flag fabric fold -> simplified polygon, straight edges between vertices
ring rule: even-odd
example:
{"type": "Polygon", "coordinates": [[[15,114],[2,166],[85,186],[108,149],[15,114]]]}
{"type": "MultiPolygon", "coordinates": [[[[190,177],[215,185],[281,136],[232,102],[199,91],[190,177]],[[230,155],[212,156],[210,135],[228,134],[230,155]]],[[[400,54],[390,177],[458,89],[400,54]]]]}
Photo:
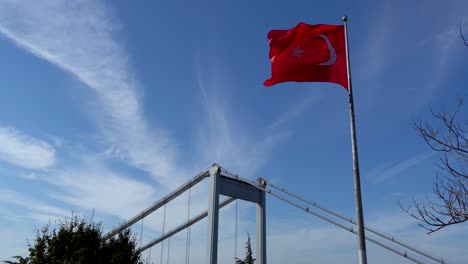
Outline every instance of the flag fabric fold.
{"type": "Polygon", "coordinates": [[[271,86],[277,83],[290,81],[303,82],[330,82],[339,84],[348,90],[348,84],[344,28],[342,25],[327,25],[323,24],[311,25],[301,22],[295,27],[288,30],[273,30],[269,32],[267,36],[269,41],[270,49],[269,55],[271,64],[271,78],[264,82],[264,86],[271,86]]]}

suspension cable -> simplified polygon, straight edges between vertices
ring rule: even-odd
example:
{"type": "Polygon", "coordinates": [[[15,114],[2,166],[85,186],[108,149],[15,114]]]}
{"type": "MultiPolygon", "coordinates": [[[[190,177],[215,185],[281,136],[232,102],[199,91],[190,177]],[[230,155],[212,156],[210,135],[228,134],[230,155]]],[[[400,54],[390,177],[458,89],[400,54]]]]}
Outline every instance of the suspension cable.
{"type": "Polygon", "coordinates": [[[140,248],[142,246],[142,242],[143,230],[143,219],[145,218],[142,218],[141,220],[141,224],[140,239],[139,243],[140,245],[139,244],[140,248]]]}
{"type": "MultiPolygon", "coordinates": [[[[190,260],[190,246],[191,226],[187,227],[186,248],[186,253],[185,260],[185,264],[189,264],[190,260]]],[[[191,189],[190,187],[188,194],[188,206],[187,219],[187,223],[190,219],[191,207],[191,189]]]]}
{"type": "Polygon", "coordinates": [[[148,257],[148,264],[151,264],[151,248],[149,248],[148,257]]]}
{"type": "Polygon", "coordinates": [[[168,246],[167,255],[167,264],[171,263],[170,262],[169,259],[170,261],[170,247],[171,237],[169,237],[168,240],[168,244],[167,248],[168,246]]]}
{"type": "MultiPolygon", "coordinates": [[[[405,243],[398,240],[392,236],[387,235],[366,226],[365,229],[381,237],[419,254],[435,261],[442,264],[446,264],[447,263],[443,258],[439,258],[432,256],[428,254],[405,243]]],[[[307,200],[299,196],[287,191],[286,189],[278,187],[267,181],[264,182],[268,185],[274,188],[295,198],[315,207],[332,215],[343,220],[356,225],[352,218],[348,218],[341,215],[337,213],[322,207],[316,203],[307,200]]],[[[222,171],[231,177],[249,184],[270,194],[279,198],[276,194],[271,193],[271,190],[264,188],[262,188],[254,183],[246,179],[244,179],[230,172],[223,168],[222,167],[222,171]]],[[[337,223],[334,220],[332,223],[333,224],[337,223]]],[[[328,221],[328,220],[321,218],[324,220],[328,221]]]]}
{"type": "MultiPolygon", "coordinates": [[[[284,188],[281,188],[276,186],[270,182],[265,181],[266,184],[272,187],[303,202],[313,206],[334,216],[350,223],[356,225],[356,223],[352,218],[348,218],[341,215],[331,210],[325,208],[321,206],[315,202],[307,200],[295,194],[288,191],[284,188]]],[[[365,231],[366,230],[388,240],[389,240],[401,246],[411,250],[417,253],[435,261],[439,263],[446,263],[443,258],[438,258],[430,255],[420,250],[415,248],[412,246],[398,240],[394,236],[389,236],[369,227],[365,227],[365,231]]]]}
{"type": "MultiPolygon", "coordinates": [[[[166,207],[167,207],[165,203],[164,207],[163,220],[163,228],[162,233],[164,236],[165,232],[165,228],[166,216],[166,207]]],[[[163,255],[164,245],[164,241],[162,241],[161,246],[160,263],[161,264],[163,263],[163,255]]]]}
{"type": "MultiPolygon", "coordinates": [[[[221,167],[221,171],[225,173],[239,181],[246,183],[287,203],[319,218],[335,225],[352,233],[357,234],[357,229],[353,226],[349,226],[327,216],[312,210],[308,207],[294,201],[274,192],[270,188],[262,187],[251,181],[240,177],[229,172],[221,167]]],[[[267,181],[265,181],[268,186],[316,208],[333,216],[354,225],[356,224],[352,218],[348,218],[321,206],[314,202],[309,201],[284,189],[276,186],[267,181]]],[[[366,234],[366,239],[371,242],[408,259],[416,263],[422,264],[427,262],[408,254],[406,250],[391,245],[378,239],[374,236],[370,236],[366,234]]],[[[378,236],[430,259],[443,264],[447,263],[444,259],[431,256],[402,242],[397,240],[392,236],[387,235],[365,226],[366,230],[378,236]]],[[[164,239],[172,236],[175,231],[170,231],[166,235],[166,203],[175,198],[171,196],[169,200],[166,196],[163,202],[158,202],[157,206],[164,204],[163,229],[162,231],[163,237],[158,241],[162,242],[161,247],[161,255],[160,264],[163,264],[164,243],[164,239]]],[[[190,226],[201,218],[203,214],[188,222],[182,226],[189,227],[187,231],[186,252],[186,264],[189,263],[191,236],[190,226]]],[[[149,254],[148,258],[151,262],[151,244],[156,244],[157,242],[151,241],[148,245],[141,247],[143,234],[143,218],[151,211],[145,210],[139,217],[142,221],[141,225],[140,242],[140,247],[139,252],[143,251],[149,247],[149,254]]],[[[238,218],[238,206],[236,201],[235,244],[235,256],[237,256],[237,240],[238,218]]],[[[191,190],[190,187],[198,182],[194,180],[192,185],[184,185],[185,190],[189,189],[189,198],[188,219],[190,219],[191,190]]],[[[124,225],[130,225],[139,219],[136,216],[124,225]]],[[[113,235],[115,231],[107,233],[104,240],[113,235]]],[[[169,263],[170,245],[170,239],[168,242],[168,261],[169,263]]],[[[151,206],[153,211],[158,208],[155,206],[151,206]]],[[[177,192],[183,191],[180,187],[177,192]]],[[[175,196],[180,194],[170,194],[175,196]]],[[[126,228],[123,226],[120,228],[126,228]]],[[[176,229],[182,229],[182,227],[176,229]]]]}
{"type": "MultiPolygon", "coordinates": [[[[196,223],[208,216],[208,210],[205,210],[205,211],[201,213],[194,217],[189,221],[178,226],[173,229],[166,232],[166,234],[160,237],[154,239],[141,247],[141,248],[137,249],[137,252],[142,252],[157,244],[161,243],[164,240],[176,234],[190,226],[196,223]]],[[[237,199],[235,198],[230,197],[222,201],[219,205],[219,209],[223,208],[224,207],[237,199]]]]}
{"type": "Polygon", "coordinates": [[[143,218],[149,215],[153,212],[157,210],[165,204],[171,201],[177,197],[191,187],[197,184],[207,177],[209,177],[209,171],[204,172],[200,173],[193,178],[189,180],[185,183],[169,194],[162,198],[158,201],[142,211],[121,225],[115,228],[104,235],[100,240],[105,241],[109,239],[127,228],[131,226],[143,218]]]}
{"type": "MultiPolygon", "coordinates": [[[[334,220],[321,214],[311,210],[309,207],[305,207],[289,199],[275,193],[271,189],[267,189],[259,186],[246,179],[244,179],[238,176],[235,176],[237,179],[257,188],[287,203],[305,211],[308,213],[313,215],[337,226],[348,231],[357,235],[357,231],[352,227],[345,225],[334,220]]],[[[364,237],[369,241],[384,248],[410,260],[416,263],[420,264],[424,264],[425,262],[408,254],[406,250],[400,250],[385,244],[367,235],[364,237]]],[[[441,263],[446,263],[445,261],[441,263]]]]}
{"type": "MultiPolygon", "coordinates": [[[[304,207],[286,198],[282,197],[281,196],[271,192],[269,189],[268,193],[273,196],[286,202],[294,206],[320,218],[331,223],[348,231],[357,235],[358,234],[357,230],[352,227],[344,225],[335,221],[331,220],[331,219],[320,214],[310,210],[308,207],[304,207]]],[[[367,235],[366,234],[365,238],[370,241],[384,248],[400,255],[416,263],[421,264],[426,263],[414,257],[408,255],[408,254],[405,250],[401,251],[385,244],[367,235]]]]}
{"type": "Polygon", "coordinates": [[[236,200],[235,207],[235,234],[234,251],[234,258],[235,264],[237,261],[237,254],[238,232],[238,200],[236,200]]]}

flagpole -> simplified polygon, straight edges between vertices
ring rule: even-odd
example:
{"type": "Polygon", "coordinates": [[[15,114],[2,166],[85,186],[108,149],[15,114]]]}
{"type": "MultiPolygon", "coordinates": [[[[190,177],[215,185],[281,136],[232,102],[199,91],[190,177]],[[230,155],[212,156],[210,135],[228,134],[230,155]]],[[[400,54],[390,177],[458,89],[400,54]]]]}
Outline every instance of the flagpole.
{"type": "Polygon", "coordinates": [[[367,260],[366,247],[364,225],[363,213],[362,204],[361,189],[359,167],[358,157],[357,142],[355,122],[355,118],[353,97],[351,77],[350,70],[350,66],[348,37],[347,26],[348,17],[344,15],[343,20],[344,24],[345,40],[346,51],[348,84],[349,98],[350,121],[351,127],[352,153],[353,157],[354,186],[355,192],[355,202],[358,232],[359,256],[359,264],[367,264],[367,260]]]}

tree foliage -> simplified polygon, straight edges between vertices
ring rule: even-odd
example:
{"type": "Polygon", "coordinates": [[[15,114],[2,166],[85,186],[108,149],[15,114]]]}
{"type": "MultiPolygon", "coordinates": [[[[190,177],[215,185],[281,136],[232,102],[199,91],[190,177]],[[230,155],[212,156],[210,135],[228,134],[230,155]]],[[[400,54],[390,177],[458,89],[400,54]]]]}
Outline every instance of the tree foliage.
{"type": "Polygon", "coordinates": [[[129,229],[125,230],[116,236],[104,242],[101,240],[102,234],[101,224],[96,224],[86,219],[79,219],[76,215],[71,218],[60,222],[56,228],[51,228],[50,223],[41,229],[36,231],[36,236],[33,244],[28,244],[29,257],[15,256],[11,257],[17,261],[4,261],[4,263],[17,264],[79,264],[84,263],[102,264],[106,263],[121,264],[140,264],[140,254],[136,252],[136,242],[129,229]]]}
{"type": "Polygon", "coordinates": [[[238,258],[236,258],[236,264],[254,264],[254,263],[256,259],[254,258],[253,257],[253,252],[252,252],[250,236],[251,235],[247,234],[248,240],[247,238],[246,247],[246,255],[244,259],[245,260],[242,260],[238,258]]]}
{"type": "Polygon", "coordinates": [[[436,165],[441,169],[442,174],[438,174],[434,183],[433,191],[435,198],[431,199],[427,198],[423,201],[416,201],[414,198],[412,205],[403,209],[413,217],[420,221],[420,225],[431,233],[450,225],[462,223],[468,220],[468,121],[461,116],[463,107],[463,98],[458,98],[454,112],[448,112],[444,110],[436,112],[431,109],[433,119],[430,123],[417,120],[413,123],[415,127],[430,148],[440,154],[440,163],[436,165]],[[433,122],[438,123],[435,127],[433,122]]]}

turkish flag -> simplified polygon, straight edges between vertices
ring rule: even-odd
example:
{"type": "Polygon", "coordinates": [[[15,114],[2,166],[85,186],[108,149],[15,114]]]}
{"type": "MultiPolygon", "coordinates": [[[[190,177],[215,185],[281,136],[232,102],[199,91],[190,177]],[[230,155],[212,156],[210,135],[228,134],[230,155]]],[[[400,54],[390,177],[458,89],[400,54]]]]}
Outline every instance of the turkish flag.
{"type": "Polygon", "coordinates": [[[277,83],[290,81],[305,82],[330,82],[339,84],[348,89],[347,69],[345,43],[344,30],[344,26],[340,25],[325,25],[323,24],[311,25],[301,22],[295,27],[288,30],[272,30],[268,34],[270,49],[269,55],[272,66],[272,77],[264,82],[264,86],[271,86],[277,83]]]}

